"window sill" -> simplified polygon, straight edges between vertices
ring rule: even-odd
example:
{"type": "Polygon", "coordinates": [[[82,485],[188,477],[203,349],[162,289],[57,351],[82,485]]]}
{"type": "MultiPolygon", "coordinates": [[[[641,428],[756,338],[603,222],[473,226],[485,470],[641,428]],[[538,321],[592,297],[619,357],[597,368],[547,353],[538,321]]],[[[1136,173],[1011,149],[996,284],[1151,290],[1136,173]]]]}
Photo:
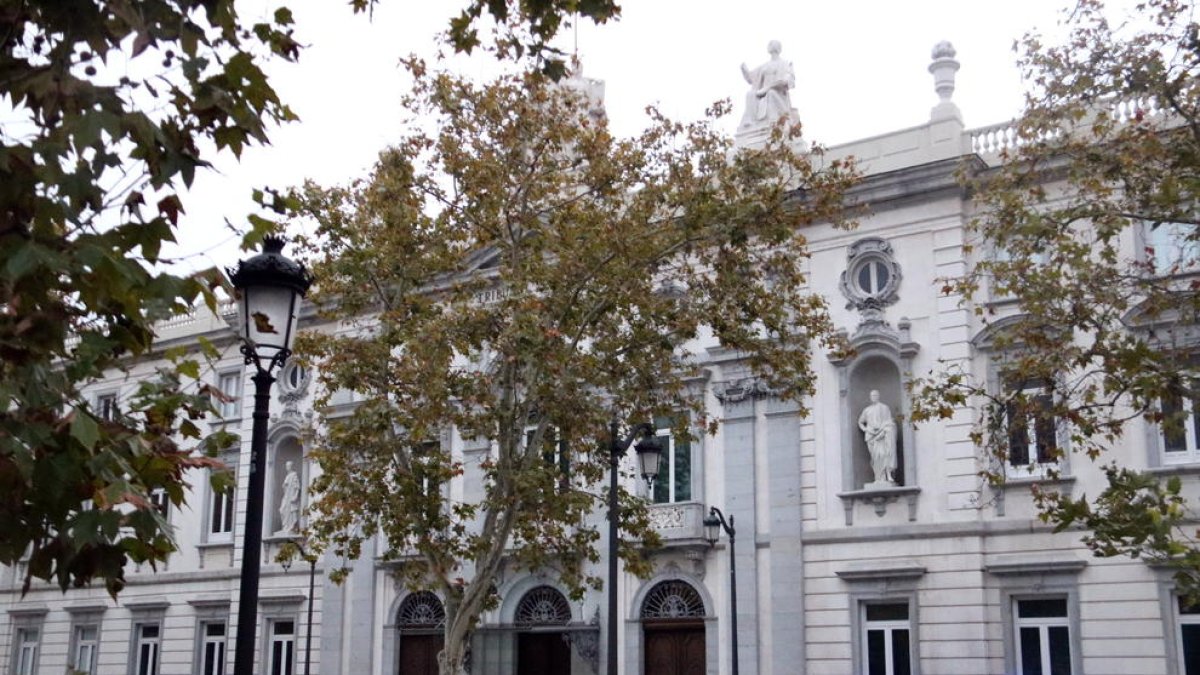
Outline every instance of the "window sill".
{"type": "Polygon", "coordinates": [[[992,488],[995,492],[994,506],[996,515],[1002,517],[1006,515],[1005,495],[1010,491],[1021,489],[1028,490],[1036,486],[1058,486],[1060,491],[1069,493],[1077,479],[1072,475],[1060,475],[1056,477],[1034,474],[1009,476],[1001,483],[993,485],[992,488]]]}
{"type": "Polygon", "coordinates": [[[926,574],[927,568],[912,560],[903,559],[899,560],[888,560],[853,563],[842,569],[835,570],[835,574],[845,581],[869,581],[918,579],[926,574]]]}
{"type": "Polygon", "coordinates": [[[1167,464],[1162,465],[1145,469],[1145,473],[1152,475],[1181,475],[1200,474],[1200,459],[1191,461],[1167,464]]]}
{"type": "Polygon", "coordinates": [[[1076,479],[1073,475],[1061,475],[1053,477],[1038,473],[1029,473],[1027,474],[1007,475],[1004,481],[996,486],[999,488],[1019,488],[1042,484],[1063,484],[1068,485],[1073,484],[1076,479]]]}
{"type": "MultiPolygon", "coordinates": [[[[1200,276],[1200,263],[1196,262],[1190,262],[1186,264],[1181,263],[1178,269],[1173,268],[1165,270],[1154,269],[1145,273],[1142,277],[1149,280],[1189,280],[1200,276]]],[[[1143,265],[1147,261],[1140,261],[1143,265]]]]}
{"type": "Polygon", "coordinates": [[[1088,562],[1070,555],[1055,552],[1051,553],[1033,553],[1001,554],[986,558],[983,567],[984,571],[993,575],[1010,576],[1078,573],[1088,566],[1088,562]]]}
{"type": "Polygon", "coordinates": [[[1020,302],[1018,297],[1011,295],[1002,296],[990,297],[986,303],[986,307],[994,309],[998,309],[1018,306],[1020,302]]]}
{"type": "Polygon", "coordinates": [[[238,425],[243,421],[243,416],[239,413],[238,415],[227,417],[218,416],[213,418],[211,421],[211,426],[222,426],[220,427],[238,425]]]}
{"type": "Polygon", "coordinates": [[[201,549],[208,549],[231,548],[235,545],[232,539],[227,541],[214,541],[200,542],[195,544],[196,548],[201,549]]]}

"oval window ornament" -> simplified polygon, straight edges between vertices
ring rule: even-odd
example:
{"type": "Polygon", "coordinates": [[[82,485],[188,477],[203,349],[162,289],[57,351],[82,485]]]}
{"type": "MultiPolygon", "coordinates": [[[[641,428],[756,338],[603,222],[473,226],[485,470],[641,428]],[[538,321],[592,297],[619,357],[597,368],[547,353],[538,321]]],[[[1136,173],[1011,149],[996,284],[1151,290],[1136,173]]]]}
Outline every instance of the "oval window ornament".
{"type": "Polygon", "coordinates": [[[868,237],[857,241],[850,246],[847,255],[847,265],[840,278],[840,289],[849,302],[847,306],[858,310],[875,309],[895,303],[898,299],[898,289],[901,278],[900,268],[894,257],[890,243],[879,237],[868,237]]]}

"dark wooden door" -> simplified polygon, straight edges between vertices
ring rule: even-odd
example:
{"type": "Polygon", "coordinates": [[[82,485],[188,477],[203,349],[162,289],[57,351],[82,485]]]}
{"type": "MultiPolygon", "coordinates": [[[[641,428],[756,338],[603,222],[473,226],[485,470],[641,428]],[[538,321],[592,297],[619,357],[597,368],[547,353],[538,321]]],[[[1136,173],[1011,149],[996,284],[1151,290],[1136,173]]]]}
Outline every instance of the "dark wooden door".
{"type": "Polygon", "coordinates": [[[570,646],[559,632],[539,633],[520,633],[518,640],[518,664],[517,675],[570,675],[571,667],[570,646]]]}
{"type": "Polygon", "coordinates": [[[706,669],[705,629],[702,622],[691,622],[649,623],[644,624],[645,654],[645,675],[705,675],[706,669]]]}
{"type": "Polygon", "coordinates": [[[399,675],[439,675],[438,655],[442,649],[444,636],[440,634],[402,634],[400,640],[399,675]]]}

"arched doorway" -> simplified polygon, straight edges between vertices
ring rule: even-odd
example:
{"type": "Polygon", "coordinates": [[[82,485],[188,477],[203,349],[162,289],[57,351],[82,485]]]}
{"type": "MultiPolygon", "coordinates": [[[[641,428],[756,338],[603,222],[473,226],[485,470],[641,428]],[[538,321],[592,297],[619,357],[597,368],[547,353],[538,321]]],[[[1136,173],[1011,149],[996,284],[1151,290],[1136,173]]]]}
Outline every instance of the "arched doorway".
{"type": "Polygon", "coordinates": [[[516,610],[515,623],[519,631],[517,649],[518,662],[517,675],[571,675],[570,645],[564,632],[560,628],[570,623],[572,615],[569,603],[562,593],[552,587],[544,585],[533,588],[523,596],[516,610]]]}
{"type": "Polygon", "coordinates": [[[437,658],[443,647],[444,637],[445,612],[441,601],[433,592],[421,591],[409,595],[402,603],[397,613],[397,625],[399,633],[399,675],[437,675],[439,671],[437,658]]]}
{"type": "Polygon", "coordinates": [[[645,662],[644,675],[704,675],[706,671],[705,627],[704,620],[706,613],[702,598],[690,584],[678,580],[667,580],[657,584],[648,593],[642,605],[641,613],[645,662]]]}

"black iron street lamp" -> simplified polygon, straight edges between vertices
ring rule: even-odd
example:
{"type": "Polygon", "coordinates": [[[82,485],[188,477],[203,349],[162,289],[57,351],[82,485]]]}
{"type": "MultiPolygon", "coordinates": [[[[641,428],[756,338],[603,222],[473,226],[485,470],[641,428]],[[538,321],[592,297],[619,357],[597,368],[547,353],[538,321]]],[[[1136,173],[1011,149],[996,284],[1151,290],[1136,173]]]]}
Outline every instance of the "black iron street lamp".
{"type": "MultiPolygon", "coordinates": [[[[310,567],[308,596],[307,603],[306,641],[304,667],[304,675],[310,675],[312,636],[313,613],[315,598],[314,594],[315,584],[315,567],[317,560],[317,556],[308,554],[302,544],[294,540],[288,543],[297,549],[298,554],[309,563],[310,567]]],[[[286,574],[290,569],[292,562],[291,555],[282,559],[281,563],[286,574]]]]}
{"type": "Polygon", "coordinates": [[[275,235],[264,238],[262,253],[238,263],[237,267],[227,271],[240,299],[243,344],[241,348],[246,363],[255,365],[255,392],[246,514],[243,537],[243,555],[240,584],[238,622],[235,649],[234,675],[249,675],[253,673],[255,651],[266,465],[266,448],[270,388],[275,379],[272,371],[281,367],[290,354],[298,322],[301,301],[313,281],[304,266],[282,255],[284,241],[275,235]]]}
{"type": "Polygon", "coordinates": [[[730,565],[730,610],[732,675],[738,675],[738,648],[735,552],[734,547],[735,539],[734,518],[731,513],[727,522],[723,513],[717,507],[710,507],[709,515],[704,518],[703,523],[705,530],[705,539],[709,542],[710,546],[714,546],[719,537],[722,528],[729,537],[730,565]]]}
{"type": "Polygon", "coordinates": [[[618,496],[618,470],[620,461],[632,444],[637,441],[635,448],[639,461],[640,473],[651,487],[658,474],[662,450],[655,437],[656,429],[651,423],[640,423],[633,426],[628,436],[623,439],[619,438],[619,425],[615,420],[610,423],[610,486],[608,510],[609,528],[607,672],[611,675],[617,675],[618,646],[616,637],[618,624],[617,593],[619,509],[618,496]]]}

